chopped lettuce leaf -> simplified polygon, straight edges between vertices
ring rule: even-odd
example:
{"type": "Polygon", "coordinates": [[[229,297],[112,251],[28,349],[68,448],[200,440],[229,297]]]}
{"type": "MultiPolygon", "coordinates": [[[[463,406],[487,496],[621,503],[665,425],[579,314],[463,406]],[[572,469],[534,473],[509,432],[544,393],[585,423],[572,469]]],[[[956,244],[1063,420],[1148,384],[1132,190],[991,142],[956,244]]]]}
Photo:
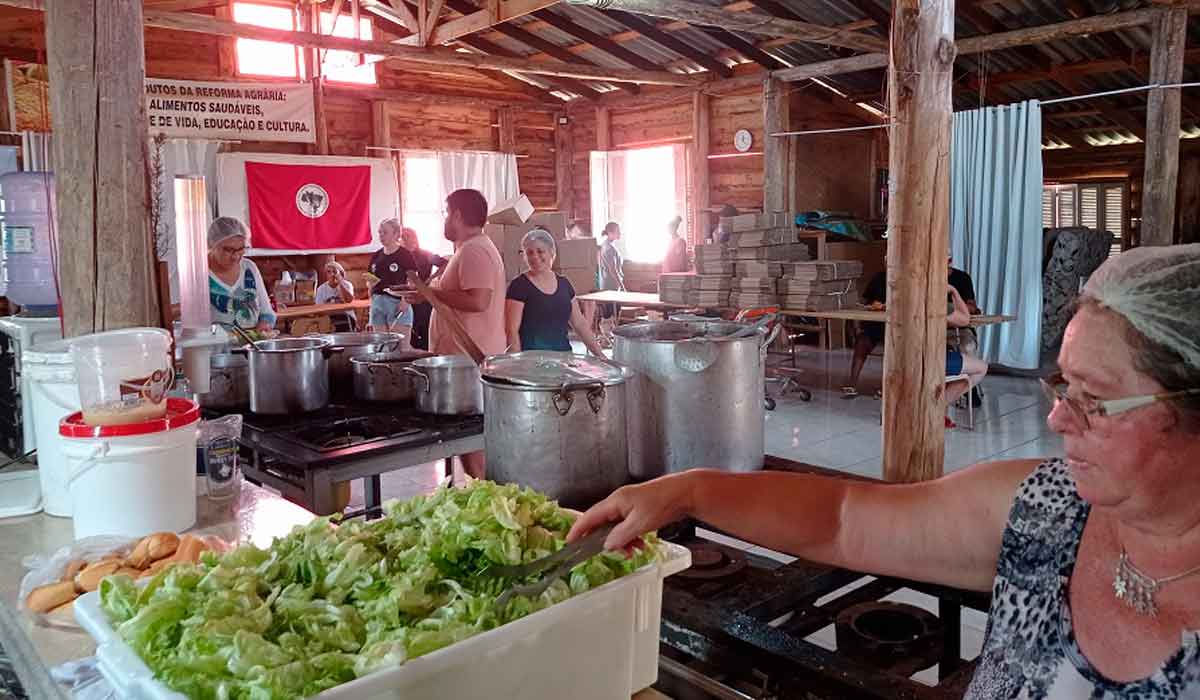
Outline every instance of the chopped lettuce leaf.
{"type": "Polygon", "coordinates": [[[206,552],[198,565],[177,565],[157,574],[140,590],[128,576],[108,577],[100,586],[101,606],[123,638],[169,688],[197,700],[274,700],[309,696],[381,669],[390,668],[557,603],[628,574],[657,558],[656,539],[631,557],[618,553],[602,553],[579,565],[535,599],[517,597],[502,610],[495,607],[496,596],[516,582],[488,573],[494,566],[534,561],[562,548],[574,516],[541,494],[515,486],[477,480],[465,489],[443,488],[428,496],[385,504],[385,518],[334,524],[330,518],[317,518],[264,549],[247,544],[222,555],[206,552]]]}

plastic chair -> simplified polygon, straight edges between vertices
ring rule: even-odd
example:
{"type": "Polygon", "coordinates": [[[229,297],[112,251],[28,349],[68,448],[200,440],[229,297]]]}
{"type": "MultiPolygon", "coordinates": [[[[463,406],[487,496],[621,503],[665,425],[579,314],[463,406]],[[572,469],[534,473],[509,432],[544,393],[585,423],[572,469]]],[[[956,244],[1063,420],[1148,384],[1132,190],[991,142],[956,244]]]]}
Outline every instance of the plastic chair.
{"type": "MultiPolygon", "coordinates": [[[[974,406],[971,397],[971,392],[968,388],[968,390],[959,401],[965,399],[968,411],[968,422],[967,429],[973,431],[975,427],[974,410],[974,406]]],[[[946,376],[945,384],[947,387],[953,383],[961,381],[969,383],[969,377],[965,374],[946,376]]]]}
{"type": "MultiPolygon", "coordinates": [[[[757,321],[765,316],[774,316],[767,325],[768,335],[765,346],[771,345],[780,333],[784,331],[784,317],[778,315],[779,307],[767,307],[739,311],[735,317],[734,321],[746,323],[757,321]]],[[[781,381],[780,396],[785,394],[794,389],[801,400],[806,402],[811,400],[812,395],[810,390],[799,385],[798,375],[804,372],[798,368],[766,367],[766,379],[781,381]]],[[[776,400],[769,396],[764,396],[764,405],[767,410],[774,410],[776,406],[776,400]]],[[[795,363],[795,346],[789,348],[789,353],[795,363]]]]}

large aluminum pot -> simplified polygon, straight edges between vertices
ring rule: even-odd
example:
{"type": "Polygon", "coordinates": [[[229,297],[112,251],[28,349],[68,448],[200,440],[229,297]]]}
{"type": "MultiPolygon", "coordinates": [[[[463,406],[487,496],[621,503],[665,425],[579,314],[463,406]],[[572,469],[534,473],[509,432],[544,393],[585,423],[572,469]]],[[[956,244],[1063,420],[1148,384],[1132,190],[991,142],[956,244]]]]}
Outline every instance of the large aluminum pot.
{"type": "Polygon", "coordinates": [[[223,410],[246,407],[249,401],[250,380],[248,359],[244,355],[227,352],[214,352],[210,359],[210,391],[198,395],[199,404],[206,408],[223,410]]]}
{"type": "Polygon", "coordinates": [[[483,412],[483,400],[479,369],[469,357],[454,355],[429,357],[417,360],[404,368],[405,372],[412,376],[413,380],[416,407],[419,412],[441,415],[476,415],[483,412]]]}
{"type": "Polygon", "coordinates": [[[287,414],[309,412],[325,407],[330,401],[328,358],[335,352],[329,339],[307,338],[285,338],[260,341],[242,351],[246,353],[249,365],[250,387],[250,408],[252,412],[262,414],[287,414]]]}
{"type": "Polygon", "coordinates": [[[633,373],[613,361],[566,353],[526,352],[489,357],[483,368],[484,418],[488,478],[503,483],[516,483],[544,493],[568,507],[585,508],[608,496],[612,491],[629,482],[627,431],[628,392],[627,383],[633,373]]]}
{"type": "Polygon", "coordinates": [[[368,355],[396,351],[401,349],[404,338],[401,334],[388,332],[349,332],[326,334],[311,334],[304,336],[330,340],[332,348],[341,348],[340,352],[330,357],[329,364],[330,383],[334,395],[340,398],[349,398],[353,393],[353,374],[352,359],[368,355]]]}
{"type": "Polygon", "coordinates": [[[354,397],[359,400],[383,402],[402,402],[411,401],[414,397],[413,377],[402,369],[415,360],[431,356],[429,352],[417,351],[400,351],[402,352],[380,353],[351,358],[353,381],[354,397]]]}
{"type": "Polygon", "coordinates": [[[764,443],[764,330],[759,329],[748,337],[732,339],[724,337],[746,327],[742,324],[723,321],[669,321],[628,324],[615,329],[614,359],[632,369],[637,375],[631,383],[629,435],[631,475],[639,481],[696,467],[710,467],[739,472],[759,470],[763,467],[764,443]]]}

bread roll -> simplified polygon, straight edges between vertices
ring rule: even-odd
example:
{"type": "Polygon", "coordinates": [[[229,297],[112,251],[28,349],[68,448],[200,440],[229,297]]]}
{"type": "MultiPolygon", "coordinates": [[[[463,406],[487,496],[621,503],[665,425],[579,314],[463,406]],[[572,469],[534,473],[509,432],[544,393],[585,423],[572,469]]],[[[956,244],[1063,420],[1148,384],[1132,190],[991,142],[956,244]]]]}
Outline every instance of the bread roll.
{"type": "Polygon", "coordinates": [[[72,581],[75,577],[87,564],[86,560],[80,559],[74,559],[69,562],[64,575],[61,581],[72,581]]]}
{"type": "Polygon", "coordinates": [[[80,592],[90,592],[96,590],[103,578],[116,572],[122,568],[122,561],[114,559],[110,559],[97,562],[86,567],[74,578],[74,585],[80,592]]]}
{"type": "Polygon", "coordinates": [[[32,590],[26,600],[27,607],[34,612],[45,613],[66,603],[73,601],[78,595],[73,581],[61,581],[56,583],[40,586],[32,590]]]}
{"type": "Polygon", "coordinates": [[[180,538],[175,533],[169,532],[155,533],[149,537],[148,554],[151,562],[166,558],[171,556],[176,552],[180,542],[180,538]]]}

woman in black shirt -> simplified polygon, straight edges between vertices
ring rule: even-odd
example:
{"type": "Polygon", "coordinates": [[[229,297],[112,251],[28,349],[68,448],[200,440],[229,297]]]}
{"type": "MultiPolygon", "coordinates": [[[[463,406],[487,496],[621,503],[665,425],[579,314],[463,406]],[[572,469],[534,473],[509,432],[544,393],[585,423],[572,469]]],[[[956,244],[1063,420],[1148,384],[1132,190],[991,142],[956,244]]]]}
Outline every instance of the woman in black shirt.
{"type": "Polygon", "coordinates": [[[510,352],[530,350],[571,351],[567,327],[573,328],[592,354],[603,357],[603,353],[577,303],[575,291],[569,280],[555,273],[552,269],[556,253],[556,245],[552,236],[545,229],[533,229],[522,239],[522,247],[528,271],[514,279],[509,285],[506,296],[506,329],[510,352]]]}

